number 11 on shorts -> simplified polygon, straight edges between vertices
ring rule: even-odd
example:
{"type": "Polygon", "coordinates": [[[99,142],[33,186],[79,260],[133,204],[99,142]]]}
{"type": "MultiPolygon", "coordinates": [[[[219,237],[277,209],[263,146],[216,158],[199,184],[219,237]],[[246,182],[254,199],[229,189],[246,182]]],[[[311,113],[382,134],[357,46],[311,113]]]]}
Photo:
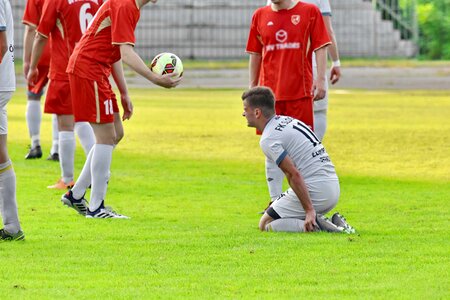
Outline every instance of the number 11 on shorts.
{"type": "Polygon", "coordinates": [[[113,114],[113,107],[112,100],[110,99],[108,99],[104,101],[105,110],[105,114],[108,115],[113,114]]]}

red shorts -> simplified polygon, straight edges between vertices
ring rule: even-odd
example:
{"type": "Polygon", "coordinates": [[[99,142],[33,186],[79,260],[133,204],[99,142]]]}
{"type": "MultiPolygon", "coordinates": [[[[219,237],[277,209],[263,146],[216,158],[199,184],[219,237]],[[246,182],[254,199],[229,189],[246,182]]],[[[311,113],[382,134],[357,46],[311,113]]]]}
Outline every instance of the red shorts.
{"type": "MultiPolygon", "coordinates": [[[[277,115],[289,116],[299,120],[303,122],[311,128],[311,130],[314,130],[314,119],[313,102],[312,97],[307,97],[297,100],[275,101],[275,110],[277,115]]],[[[262,133],[257,130],[257,134],[259,135],[262,133]]]]}
{"type": "Polygon", "coordinates": [[[71,98],[69,81],[61,80],[50,80],[49,84],[44,108],[44,112],[47,113],[61,115],[73,115],[72,106],[72,102],[71,98]]]}
{"type": "Polygon", "coordinates": [[[38,64],[38,73],[39,71],[37,82],[33,85],[35,86],[28,85],[28,95],[30,96],[34,96],[41,97],[43,93],[43,90],[48,81],[48,78],[49,66],[43,66],[38,64]]]}
{"type": "Polygon", "coordinates": [[[292,117],[301,121],[307,125],[314,131],[314,121],[313,102],[312,97],[306,97],[298,100],[278,101],[275,102],[275,110],[277,115],[283,115],[292,117]]]}
{"type": "Polygon", "coordinates": [[[102,78],[100,81],[96,81],[79,77],[73,74],[69,74],[69,78],[73,102],[73,109],[75,122],[81,122],[81,121],[93,123],[110,123],[114,122],[114,113],[119,112],[116,97],[107,78],[102,78]]]}

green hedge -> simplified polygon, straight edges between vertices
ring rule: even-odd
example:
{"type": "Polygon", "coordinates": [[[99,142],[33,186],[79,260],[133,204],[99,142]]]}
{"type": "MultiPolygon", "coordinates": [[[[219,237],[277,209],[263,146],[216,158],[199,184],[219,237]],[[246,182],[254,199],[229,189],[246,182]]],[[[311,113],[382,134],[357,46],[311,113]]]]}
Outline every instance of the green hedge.
{"type": "Polygon", "coordinates": [[[450,59],[450,0],[419,0],[418,9],[419,37],[420,55],[429,59],[450,59]]]}

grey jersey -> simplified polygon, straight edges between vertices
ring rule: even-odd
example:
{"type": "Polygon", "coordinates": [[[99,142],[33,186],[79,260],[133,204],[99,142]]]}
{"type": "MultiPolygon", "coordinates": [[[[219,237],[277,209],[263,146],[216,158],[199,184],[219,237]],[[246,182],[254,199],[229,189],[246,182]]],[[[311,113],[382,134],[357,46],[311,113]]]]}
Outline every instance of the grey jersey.
{"type": "Polygon", "coordinates": [[[15,91],[15,81],[14,58],[14,40],[13,21],[13,17],[9,0],[0,0],[0,31],[6,32],[7,44],[8,48],[6,53],[4,56],[0,65],[0,92],[9,91],[15,91]]]}
{"type": "Polygon", "coordinates": [[[309,127],[299,120],[285,116],[274,116],[267,124],[261,136],[260,145],[266,157],[279,165],[288,154],[291,159],[302,175],[306,183],[329,180],[338,180],[335,169],[324,147],[309,127]]]}

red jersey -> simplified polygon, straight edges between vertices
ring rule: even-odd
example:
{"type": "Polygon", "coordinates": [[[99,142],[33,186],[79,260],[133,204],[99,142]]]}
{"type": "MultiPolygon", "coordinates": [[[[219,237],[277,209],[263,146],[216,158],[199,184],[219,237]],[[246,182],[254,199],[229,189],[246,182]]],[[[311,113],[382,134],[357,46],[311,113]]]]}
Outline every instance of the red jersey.
{"type": "MultiPolygon", "coordinates": [[[[40,20],[44,3],[44,0],[28,0],[25,9],[22,21],[22,23],[37,29],[40,20]]],[[[39,61],[39,65],[46,66],[50,66],[50,44],[47,44],[41,57],[39,61]]]]}
{"type": "Polygon", "coordinates": [[[103,0],[53,0],[45,2],[43,9],[41,19],[37,31],[42,35],[47,37],[51,36],[52,54],[52,58],[50,68],[50,79],[57,80],[68,80],[68,76],[66,72],[67,65],[70,55],[83,34],[86,30],[89,23],[103,2],[103,0]]]}
{"type": "Polygon", "coordinates": [[[331,43],[328,33],[319,10],[315,5],[299,2],[290,9],[275,11],[269,6],[265,6],[256,10],[253,16],[246,49],[250,53],[257,53],[262,55],[262,62],[259,81],[260,85],[269,87],[273,90],[277,101],[300,99],[306,97],[310,97],[313,79],[311,62],[314,51],[331,43]]]}
{"type": "Polygon", "coordinates": [[[121,57],[119,44],[129,44],[134,46],[135,42],[135,36],[134,32],[140,17],[140,12],[135,0],[109,0],[100,8],[89,28],[80,40],[71,56],[67,70],[68,73],[73,73],[80,77],[97,81],[109,76],[111,71],[111,65],[120,60],[121,57]]]}

